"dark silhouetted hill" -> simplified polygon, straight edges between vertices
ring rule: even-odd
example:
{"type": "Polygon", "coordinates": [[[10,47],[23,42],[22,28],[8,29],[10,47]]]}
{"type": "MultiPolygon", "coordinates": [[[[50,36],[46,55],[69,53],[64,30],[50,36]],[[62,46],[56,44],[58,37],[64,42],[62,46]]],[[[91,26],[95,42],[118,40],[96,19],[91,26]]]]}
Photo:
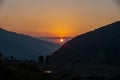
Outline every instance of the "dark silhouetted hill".
{"type": "Polygon", "coordinates": [[[104,26],[93,31],[88,32],[84,34],[78,36],[69,41],[65,44],[51,56],[51,60],[52,62],[67,63],[72,63],[89,64],[118,64],[116,65],[120,64],[120,21],[116,21],[118,22],[115,22],[111,24],[104,26]]]}
{"type": "Polygon", "coordinates": [[[28,36],[22,34],[18,34],[13,32],[7,31],[3,29],[0,28],[0,52],[3,53],[4,56],[13,56],[18,59],[33,59],[33,60],[37,59],[40,55],[43,56],[48,55],[52,53],[56,50],[58,49],[59,45],[45,41],[41,40],[28,36]]]}

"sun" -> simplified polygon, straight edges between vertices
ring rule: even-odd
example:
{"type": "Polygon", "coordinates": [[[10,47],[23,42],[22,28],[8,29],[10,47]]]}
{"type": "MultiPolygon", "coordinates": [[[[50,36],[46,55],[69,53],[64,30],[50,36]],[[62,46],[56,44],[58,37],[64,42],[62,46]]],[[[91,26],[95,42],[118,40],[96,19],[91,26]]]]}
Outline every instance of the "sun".
{"type": "Polygon", "coordinates": [[[63,41],[64,43],[64,39],[60,39],[61,44],[63,41]]]}

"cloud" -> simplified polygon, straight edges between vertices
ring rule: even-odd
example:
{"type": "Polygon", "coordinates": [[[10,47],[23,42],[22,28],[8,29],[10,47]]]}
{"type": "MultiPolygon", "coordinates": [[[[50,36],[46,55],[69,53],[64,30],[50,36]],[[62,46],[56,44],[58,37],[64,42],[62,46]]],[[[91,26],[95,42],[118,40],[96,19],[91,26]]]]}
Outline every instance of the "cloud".
{"type": "Polygon", "coordinates": [[[0,7],[3,3],[3,0],[0,0],[0,7]]]}
{"type": "Polygon", "coordinates": [[[0,0],[0,5],[3,1],[4,0],[0,0]]]}
{"type": "Polygon", "coordinates": [[[6,0],[0,0],[0,10],[2,6],[4,1],[6,0]]]}
{"type": "Polygon", "coordinates": [[[119,5],[120,7],[120,0],[116,0],[116,1],[119,5]]]}

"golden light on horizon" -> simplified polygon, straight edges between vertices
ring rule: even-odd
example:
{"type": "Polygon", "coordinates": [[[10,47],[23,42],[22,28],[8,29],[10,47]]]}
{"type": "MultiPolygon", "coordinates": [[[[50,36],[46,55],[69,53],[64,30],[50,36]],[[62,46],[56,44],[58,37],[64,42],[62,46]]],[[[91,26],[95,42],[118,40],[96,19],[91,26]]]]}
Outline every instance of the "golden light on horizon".
{"type": "Polygon", "coordinates": [[[60,39],[60,42],[63,43],[64,41],[64,39],[60,39]]]}

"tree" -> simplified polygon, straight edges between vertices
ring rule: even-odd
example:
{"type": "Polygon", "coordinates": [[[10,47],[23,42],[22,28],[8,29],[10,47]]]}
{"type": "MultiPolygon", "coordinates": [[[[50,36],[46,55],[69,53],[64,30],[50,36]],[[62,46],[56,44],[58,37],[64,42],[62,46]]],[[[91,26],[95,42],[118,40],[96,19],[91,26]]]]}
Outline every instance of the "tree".
{"type": "Polygon", "coordinates": [[[0,57],[2,57],[3,56],[1,52],[0,53],[0,57]]]}
{"type": "Polygon", "coordinates": [[[3,61],[3,56],[1,52],[0,53],[0,63],[4,62],[3,61]]]}
{"type": "Polygon", "coordinates": [[[11,61],[14,61],[16,59],[12,56],[10,57],[11,61]]]}
{"type": "Polygon", "coordinates": [[[42,56],[40,56],[38,57],[39,63],[42,63],[44,59],[44,57],[42,56]]]}
{"type": "Polygon", "coordinates": [[[49,63],[50,57],[50,55],[47,55],[45,61],[45,63],[49,63]]]}

